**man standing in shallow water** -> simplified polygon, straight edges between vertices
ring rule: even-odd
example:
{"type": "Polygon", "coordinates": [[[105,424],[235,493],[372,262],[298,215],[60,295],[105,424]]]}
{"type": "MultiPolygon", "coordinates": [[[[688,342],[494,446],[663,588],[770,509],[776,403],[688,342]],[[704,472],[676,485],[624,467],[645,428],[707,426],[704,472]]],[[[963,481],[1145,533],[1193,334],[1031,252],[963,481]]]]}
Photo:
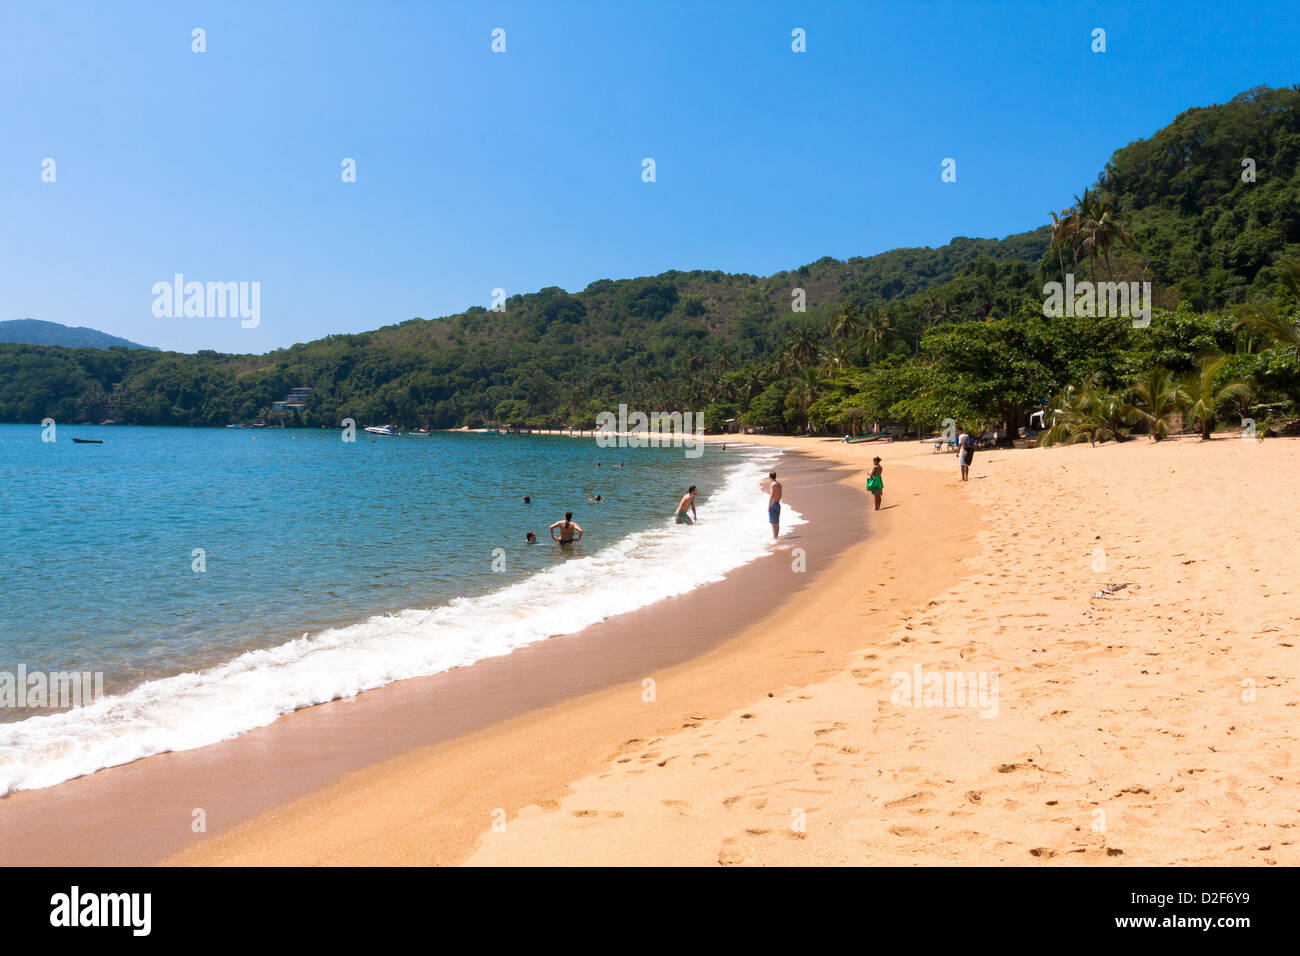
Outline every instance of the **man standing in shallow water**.
{"type": "Polygon", "coordinates": [[[778,538],[782,493],[782,484],[777,480],[776,471],[769,472],[770,484],[770,490],[768,514],[774,540],[778,538]]]}
{"type": "Polygon", "coordinates": [[[564,520],[553,523],[550,527],[550,533],[553,539],[562,545],[570,545],[581,539],[583,533],[582,528],[572,521],[572,512],[566,512],[564,520]],[[560,535],[556,535],[556,528],[560,528],[560,535]]]}

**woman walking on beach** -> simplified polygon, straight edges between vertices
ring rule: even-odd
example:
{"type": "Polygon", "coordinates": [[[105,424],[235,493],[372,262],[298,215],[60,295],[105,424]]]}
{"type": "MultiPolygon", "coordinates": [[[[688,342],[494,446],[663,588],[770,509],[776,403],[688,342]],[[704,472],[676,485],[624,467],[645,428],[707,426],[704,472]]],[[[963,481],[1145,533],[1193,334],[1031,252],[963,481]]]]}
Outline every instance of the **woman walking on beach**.
{"type": "Polygon", "coordinates": [[[883,483],[882,474],[883,470],[880,457],[873,458],[874,466],[872,471],[867,481],[867,490],[871,492],[874,498],[874,510],[878,511],[881,507],[883,488],[883,483]]]}

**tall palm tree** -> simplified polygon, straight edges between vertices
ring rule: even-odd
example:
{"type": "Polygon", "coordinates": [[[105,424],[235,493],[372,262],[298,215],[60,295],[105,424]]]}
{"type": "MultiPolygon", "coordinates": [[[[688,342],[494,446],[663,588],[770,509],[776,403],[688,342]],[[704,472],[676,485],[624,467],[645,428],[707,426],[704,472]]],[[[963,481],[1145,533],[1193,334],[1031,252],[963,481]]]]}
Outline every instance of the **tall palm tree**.
{"type": "Polygon", "coordinates": [[[794,381],[788,396],[793,398],[796,405],[800,412],[803,425],[807,430],[808,424],[808,410],[820,395],[820,383],[815,369],[805,367],[800,370],[794,381]]]}
{"type": "Polygon", "coordinates": [[[867,354],[869,359],[876,358],[888,343],[892,335],[892,326],[889,316],[881,310],[873,310],[862,323],[862,338],[866,346],[867,354]]]}
{"type": "Polygon", "coordinates": [[[1156,442],[1168,437],[1171,422],[1184,398],[1181,387],[1172,374],[1164,368],[1154,367],[1140,374],[1133,382],[1133,388],[1137,401],[1134,406],[1135,419],[1146,424],[1149,433],[1156,442]]]}
{"type": "Polygon", "coordinates": [[[834,315],[831,322],[830,333],[833,340],[849,342],[856,340],[861,335],[861,317],[857,306],[849,302],[842,304],[834,315]]]}
{"type": "Polygon", "coordinates": [[[1108,279],[1113,279],[1109,254],[1112,245],[1117,241],[1132,245],[1134,241],[1132,234],[1125,228],[1111,198],[1102,194],[1099,189],[1086,188],[1082,196],[1076,196],[1076,209],[1067,236],[1075,247],[1076,262],[1085,254],[1090,258],[1090,281],[1095,282],[1095,261],[1098,254],[1102,255],[1106,264],[1108,279]]]}
{"type": "Polygon", "coordinates": [[[782,354],[782,366],[787,370],[809,365],[815,359],[820,347],[819,337],[810,324],[804,323],[797,328],[787,343],[782,354]]]}
{"type": "Polygon", "coordinates": [[[1202,440],[1210,440],[1222,407],[1231,401],[1248,398],[1253,392],[1249,383],[1241,380],[1223,381],[1223,371],[1227,356],[1206,356],[1198,362],[1197,370],[1188,376],[1182,384],[1183,406],[1189,418],[1198,424],[1202,440]]]}
{"type": "Polygon", "coordinates": [[[1065,276],[1062,247],[1070,244],[1070,238],[1073,234],[1076,226],[1073,209],[1064,209],[1059,215],[1055,212],[1050,212],[1053,221],[1051,237],[1051,247],[1057,251],[1062,282],[1065,283],[1065,276]]]}
{"type": "Polygon", "coordinates": [[[839,371],[851,365],[849,347],[845,341],[840,340],[832,343],[821,350],[818,370],[819,376],[823,379],[829,378],[839,371]]]}

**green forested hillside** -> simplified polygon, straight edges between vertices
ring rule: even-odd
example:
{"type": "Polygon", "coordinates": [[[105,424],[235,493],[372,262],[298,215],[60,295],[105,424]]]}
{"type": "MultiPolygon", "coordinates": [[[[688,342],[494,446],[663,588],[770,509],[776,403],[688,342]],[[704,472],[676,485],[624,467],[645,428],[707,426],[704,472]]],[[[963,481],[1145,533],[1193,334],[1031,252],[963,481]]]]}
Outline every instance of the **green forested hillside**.
{"type": "Polygon", "coordinates": [[[1023,423],[1031,406],[1087,382],[1093,399],[1110,396],[1143,431],[1132,380],[1156,366],[1181,382],[1204,365],[1210,352],[1226,355],[1209,386],[1249,379],[1252,395],[1210,402],[1221,414],[1229,401],[1279,417],[1296,411],[1295,353],[1286,344],[1293,317],[1285,257],[1300,254],[1300,88],[1251,90],[1222,105],[1188,110],[1157,134],[1117,150],[1095,184],[1065,196],[1034,230],[1000,240],[958,238],[939,248],[906,249],[845,261],[826,258],[768,277],[693,271],[596,282],[578,293],[552,288],[510,298],[503,313],[476,308],[443,319],[415,319],[362,334],[333,336],[263,355],[185,354],[0,345],[0,421],[77,420],[212,425],[277,417],[291,425],[338,425],[341,419],[445,427],[487,423],[590,425],[597,411],[623,403],[649,410],[701,409],[713,425],[732,417],[768,429],[854,429],[864,420],[898,420],[925,430],[952,416],[976,426],[1023,423]],[[1157,312],[1146,330],[1113,318],[1045,319],[1043,284],[1066,274],[1149,282],[1157,312]],[[273,413],[270,406],[297,385],[314,388],[303,413],[273,413]],[[794,289],[803,289],[807,311],[792,310],[794,289]]]}

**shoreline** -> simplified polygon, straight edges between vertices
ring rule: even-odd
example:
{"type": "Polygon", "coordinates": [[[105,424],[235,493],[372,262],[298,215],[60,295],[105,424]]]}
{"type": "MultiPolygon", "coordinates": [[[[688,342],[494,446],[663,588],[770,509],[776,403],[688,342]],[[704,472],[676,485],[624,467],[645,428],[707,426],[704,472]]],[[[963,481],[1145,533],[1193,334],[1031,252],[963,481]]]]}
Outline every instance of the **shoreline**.
{"type": "MultiPolygon", "coordinates": [[[[636,674],[671,666],[725,641],[733,626],[762,616],[800,586],[773,567],[810,527],[805,524],[789,532],[791,543],[728,574],[726,579],[609,619],[577,633],[554,638],[441,674],[394,682],[352,698],[297,710],[266,726],[202,748],[156,755],[37,790],[15,791],[0,801],[0,828],[11,861],[39,863],[150,863],[199,841],[189,828],[194,809],[204,809],[209,842],[230,828],[336,782],[345,775],[426,746],[584,694],[636,674]],[[736,622],[719,622],[711,607],[721,601],[735,609],[736,622]],[[759,595],[745,606],[736,595],[759,595]],[[36,839],[37,825],[48,835],[36,839]],[[51,841],[51,826],[61,834],[51,841]]],[[[809,541],[816,549],[806,562],[814,574],[861,529],[823,519],[809,541]]],[[[784,474],[824,472],[824,464],[798,454],[784,458],[784,474]]],[[[806,519],[817,511],[798,504],[806,519]]]]}
{"type": "MultiPolygon", "coordinates": [[[[1300,864],[1300,778],[1293,758],[1299,747],[1300,666],[1293,648],[1300,607],[1292,545],[1300,528],[1300,489],[1293,480],[1295,441],[1147,442],[977,453],[969,484],[958,485],[953,458],[899,446],[886,455],[886,495],[898,486],[897,460],[942,474],[951,536],[962,538],[959,579],[909,608],[892,626],[864,637],[848,665],[827,677],[676,731],[574,778],[554,805],[525,807],[506,831],[489,833],[466,863],[473,865],[1275,866],[1300,864]]],[[[910,559],[939,568],[941,555],[917,546],[910,559]]]]}
{"type": "Polygon", "coordinates": [[[849,468],[848,491],[866,508],[861,482],[872,454],[885,457],[885,511],[869,514],[872,538],[852,546],[796,596],[716,649],[659,674],[657,704],[641,703],[638,683],[612,687],[362,771],[168,861],[189,864],[750,865],[1297,865],[1300,786],[1293,755],[1300,749],[1300,670],[1293,645],[1300,607],[1292,545],[1300,530],[1300,488],[1293,481],[1295,441],[1178,440],[977,453],[969,483],[958,483],[954,458],[911,443],[875,448],[809,441],[789,443],[849,468]],[[928,674],[998,677],[996,694],[987,702],[897,693],[919,668],[928,674]]]}
{"type": "Polygon", "coordinates": [[[613,760],[629,760],[675,731],[718,718],[759,696],[780,694],[837,673],[864,639],[862,630],[882,632],[938,586],[957,578],[962,535],[947,530],[939,507],[928,507],[944,483],[926,469],[905,468],[895,508],[872,515],[865,491],[866,451],[831,441],[832,449],[801,446],[827,475],[818,484],[797,482],[791,469],[786,495],[810,522],[797,530],[846,525],[844,510],[872,525],[869,539],[856,534],[836,560],[814,569],[817,551],[808,549],[808,573],[803,585],[754,621],[735,621],[735,605],[710,608],[714,625],[723,630],[712,648],[653,673],[655,701],[644,701],[643,678],[626,681],[498,722],[490,727],[373,765],[163,861],[174,865],[448,865],[466,861],[498,820],[508,826],[531,808],[557,806],[573,781],[613,760]],[[860,561],[887,548],[878,581],[862,581],[860,561]],[[929,562],[894,561],[918,545],[928,550],[929,562]],[[814,491],[840,510],[808,507],[806,491],[814,491]],[[876,604],[865,612],[849,596],[868,594],[876,604]],[[890,520],[907,511],[908,522],[890,520]]]}

